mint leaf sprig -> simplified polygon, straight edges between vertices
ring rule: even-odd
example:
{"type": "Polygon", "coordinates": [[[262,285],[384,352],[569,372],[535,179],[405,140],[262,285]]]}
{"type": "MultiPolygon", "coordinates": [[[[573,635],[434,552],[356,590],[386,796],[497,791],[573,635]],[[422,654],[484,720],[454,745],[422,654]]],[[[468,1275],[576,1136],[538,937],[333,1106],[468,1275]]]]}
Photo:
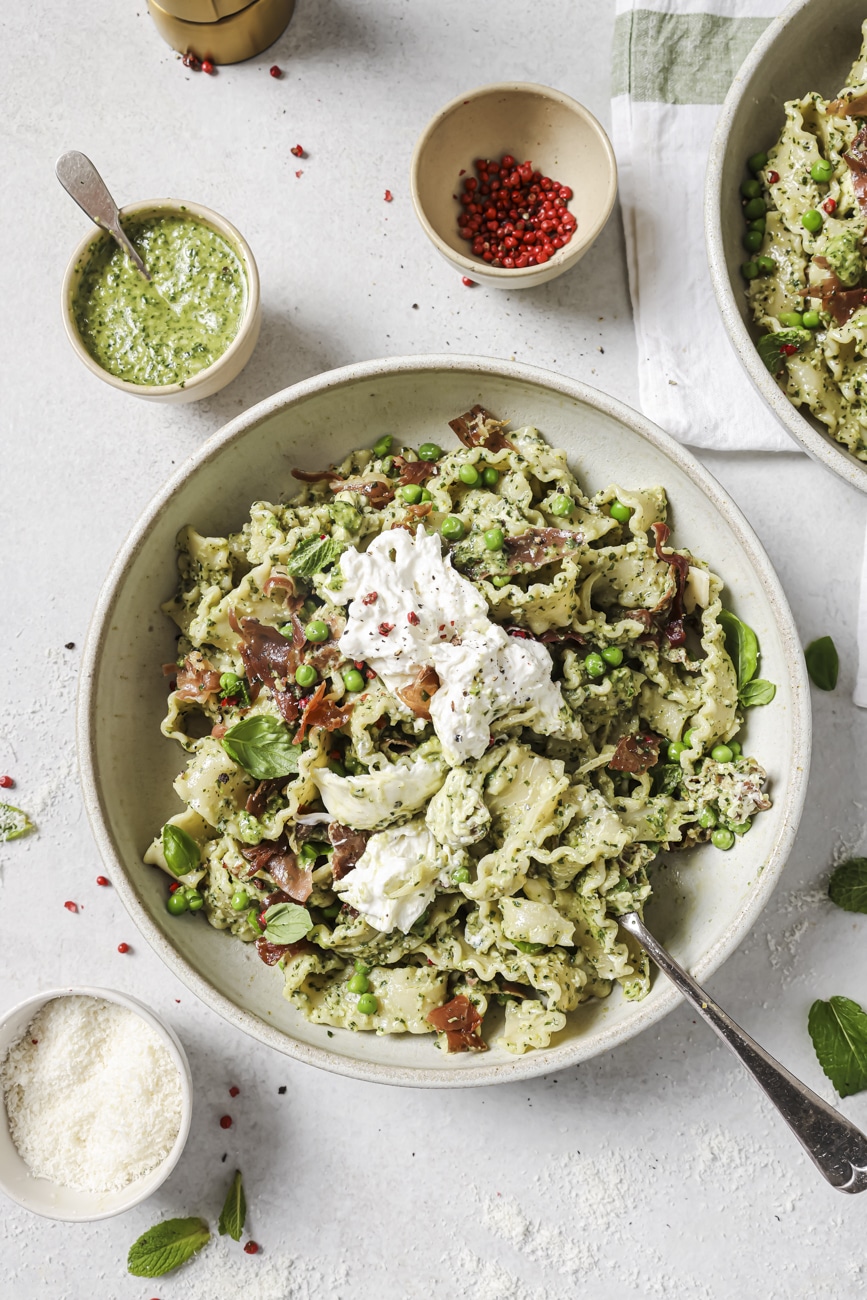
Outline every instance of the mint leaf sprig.
{"type": "Polygon", "coordinates": [[[836,905],[845,910],[853,912],[867,913],[867,858],[854,858],[841,863],[832,874],[829,884],[829,896],[836,905]]]}
{"type": "Polygon", "coordinates": [[[246,717],[226,732],[222,739],[222,745],[229,756],[257,780],[266,780],[297,773],[299,756],[302,752],[301,746],[293,744],[285,723],[269,715],[255,715],[246,717]]]}
{"type": "Polygon", "coordinates": [[[239,1241],[245,1224],[247,1207],[243,1186],[241,1171],[236,1171],[231,1185],[228,1191],[218,1222],[218,1230],[221,1235],[229,1235],[235,1242],[239,1241]]]}
{"type": "Polygon", "coordinates": [[[827,1001],[818,1000],[813,1003],[808,1016],[808,1028],[819,1063],[842,1099],[867,1088],[867,1015],[858,1003],[841,996],[833,996],[827,1001]]]}
{"type": "Polygon", "coordinates": [[[726,648],[735,668],[738,690],[738,700],[742,708],[746,708],[769,704],[775,698],[776,688],[775,683],[755,677],[760,653],[756,633],[729,610],[721,610],[719,620],[724,632],[726,648]]]}
{"type": "Polygon", "coordinates": [[[159,1277],[179,1267],[210,1240],[210,1231],[207,1223],[199,1217],[169,1219],[157,1224],[140,1236],[131,1246],[128,1256],[128,1271],[132,1276],[152,1278],[159,1277]]]}
{"type": "Polygon", "coordinates": [[[307,909],[293,903],[277,903],[268,908],[264,915],[266,924],[265,939],[269,942],[280,945],[294,943],[303,938],[313,926],[313,921],[307,909]]]}
{"type": "Polygon", "coordinates": [[[815,685],[823,691],[833,691],[837,684],[839,669],[839,656],[832,638],[828,636],[824,636],[810,643],[805,650],[805,660],[809,676],[815,685]]]}

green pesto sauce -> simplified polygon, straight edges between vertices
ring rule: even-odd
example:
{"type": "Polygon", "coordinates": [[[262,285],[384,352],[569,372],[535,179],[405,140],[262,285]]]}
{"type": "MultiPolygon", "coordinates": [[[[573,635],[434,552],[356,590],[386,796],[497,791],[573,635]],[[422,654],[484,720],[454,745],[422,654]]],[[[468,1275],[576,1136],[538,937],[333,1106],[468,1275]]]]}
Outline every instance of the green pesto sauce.
{"type": "Polygon", "coordinates": [[[246,304],[246,281],[243,269],[231,246],[213,229],[184,215],[153,215],[123,221],[124,229],[153,277],[149,284],[111,237],[95,242],[77,288],[73,308],[76,325],[87,351],[102,368],[124,381],[145,385],[183,383],[223,355],[237,334],[246,304]]]}

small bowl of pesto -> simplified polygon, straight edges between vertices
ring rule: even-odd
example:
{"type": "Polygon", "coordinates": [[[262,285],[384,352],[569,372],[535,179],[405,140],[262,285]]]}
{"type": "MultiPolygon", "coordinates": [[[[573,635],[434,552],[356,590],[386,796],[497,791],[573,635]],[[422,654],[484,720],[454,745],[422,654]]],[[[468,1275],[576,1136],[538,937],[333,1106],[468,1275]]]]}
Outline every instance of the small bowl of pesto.
{"type": "Polygon", "coordinates": [[[194,203],[167,199],[132,204],[121,209],[122,225],[153,277],[147,282],[109,233],[102,231],[83,240],[68,266],[62,289],[63,321],[71,344],[89,370],[113,387],[145,399],[166,403],[185,403],[211,396],[236,378],[251,357],[261,327],[258,273],[252,252],[238,230],[215,211],[194,203]]]}

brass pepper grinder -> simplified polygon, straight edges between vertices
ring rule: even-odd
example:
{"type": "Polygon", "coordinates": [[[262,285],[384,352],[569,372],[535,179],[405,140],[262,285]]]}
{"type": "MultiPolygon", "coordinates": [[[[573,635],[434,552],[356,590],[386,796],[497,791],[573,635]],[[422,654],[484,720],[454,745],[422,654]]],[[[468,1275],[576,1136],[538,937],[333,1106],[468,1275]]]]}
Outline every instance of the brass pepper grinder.
{"type": "Polygon", "coordinates": [[[296,0],[229,0],[147,0],[149,11],[160,34],[171,46],[183,54],[190,52],[200,59],[209,59],[216,64],[230,64],[251,58],[261,53],[281,35],[290,21],[296,0]]]}

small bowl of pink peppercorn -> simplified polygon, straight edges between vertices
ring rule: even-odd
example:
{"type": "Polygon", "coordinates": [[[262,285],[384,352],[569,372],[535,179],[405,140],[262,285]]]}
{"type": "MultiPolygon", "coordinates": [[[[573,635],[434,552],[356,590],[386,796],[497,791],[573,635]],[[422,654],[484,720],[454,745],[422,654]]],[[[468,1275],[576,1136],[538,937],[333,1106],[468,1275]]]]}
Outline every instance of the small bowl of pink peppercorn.
{"type": "Polygon", "coordinates": [[[598,120],[581,104],[559,91],[531,83],[500,83],[476,89],[451,101],[429,123],[416,144],[411,165],[411,194],[417,217],[436,250],[467,280],[507,289],[534,287],[558,276],[579,262],[604,228],[613,207],[617,189],[617,165],[610,142],[598,120]]]}

